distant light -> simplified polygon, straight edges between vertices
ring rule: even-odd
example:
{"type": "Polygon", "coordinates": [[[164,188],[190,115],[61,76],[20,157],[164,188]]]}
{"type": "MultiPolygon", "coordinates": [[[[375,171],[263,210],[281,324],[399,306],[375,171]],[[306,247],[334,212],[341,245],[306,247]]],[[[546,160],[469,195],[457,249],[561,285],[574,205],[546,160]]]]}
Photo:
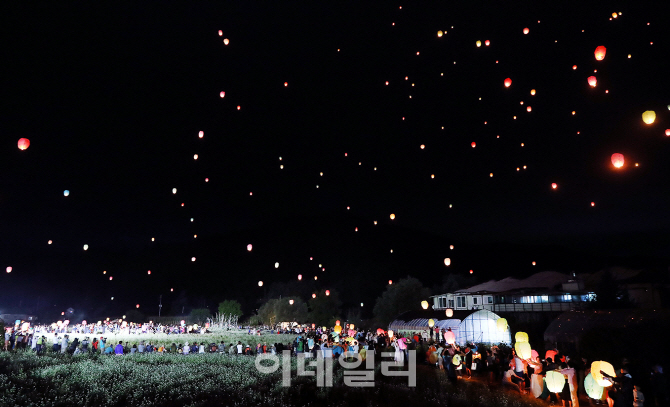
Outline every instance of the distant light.
{"type": "Polygon", "coordinates": [[[275,268],[278,268],[279,266],[279,262],[275,262],[275,268]]]}
{"type": "Polygon", "coordinates": [[[227,38],[223,40],[224,45],[228,45],[230,41],[229,40],[228,38],[227,38]]]}
{"type": "Polygon", "coordinates": [[[198,154],[194,154],[193,158],[195,159],[193,160],[197,160],[198,158],[198,154]]]}
{"type": "Polygon", "coordinates": [[[392,280],[388,280],[388,284],[391,285],[392,285],[392,280]]]}
{"type": "Polygon", "coordinates": [[[11,273],[13,269],[12,267],[7,267],[6,270],[7,273],[11,273]]]}
{"type": "Polygon", "coordinates": [[[226,92],[222,91],[220,93],[220,98],[224,98],[225,97],[225,93],[226,92]]]}
{"type": "Polygon", "coordinates": [[[556,189],[558,185],[556,184],[558,183],[552,183],[551,185],[552,189],[556,189]]]}
{"type": "Polygon", "coordinates": [[[85,251],[88,250],[89,247],[86,243],[83,247],[83,248],[85,251]]]}
{"type": "Polygon", "coordinates": [[[173,194],[176,194],[177,192],[177,188],[173,188],[172,191],[173,194]]]}
{"type": "Polygon", "coordinates": [[[529,28],[524,28],[523,31],[524,34],[528,34],[529,32],[529,28]]]}
{"type": "Polygon", "coordinates": [[[247,250],[250,251],[252,251],[253,247],[252,244],[248,244],[247,246],[247,250]]]}
{"type": "Polygon", "coordinates": [[[258,281],[258,286],[261,287],[263,286],[263,281],[258,281]]]}
{"type": "Polygon", "coordinates": [[[203,138],[204,136],[204,131],[199,131],[199,135],[198,133],[199,138],[203,138]]]}
{"type": "Polygon", "coordinates": [[[70,192],[69,190],[64,190],[64,196],[67,196],[65,197],[69,196],[70,192]]]}
{"type": "Polygon", "coordinates": [[[49,240],[48,243],[49,245],[52,244],[52,240],[49,240]]]}
{"type": "Polygon", "coordinates": [[[191,260],[193,262],[197,261],[196,260],[196,257],[192,257],[191,260]]]}

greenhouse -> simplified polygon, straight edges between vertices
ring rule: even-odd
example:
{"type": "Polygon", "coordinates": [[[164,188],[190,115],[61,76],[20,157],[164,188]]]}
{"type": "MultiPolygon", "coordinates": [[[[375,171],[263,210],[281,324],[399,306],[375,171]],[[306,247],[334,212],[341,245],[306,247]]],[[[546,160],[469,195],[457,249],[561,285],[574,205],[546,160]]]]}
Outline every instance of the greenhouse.
{"type": "Polygon", "coordinates": [[[434,324],[434,329],[445,330],[450,329],[455,335],[457,344],[463,345],[467,342],[486,343],[491,343],[495,344],[502,343],[511,344],[511,337],[509,329],[503,332],[497,330],[496,322],[500,317],[496,314],[487,310],[479,310],[474,312],[464,311],[455,311],[452,318],[446,318],[444,313],[437,313],[433,311],[415,312],[408,312],[399,316],[390,324],[388,328],[398,333],[407,334],[416,332],[427,331],[430,329],[429,320],[433,318],[434,324]]]}

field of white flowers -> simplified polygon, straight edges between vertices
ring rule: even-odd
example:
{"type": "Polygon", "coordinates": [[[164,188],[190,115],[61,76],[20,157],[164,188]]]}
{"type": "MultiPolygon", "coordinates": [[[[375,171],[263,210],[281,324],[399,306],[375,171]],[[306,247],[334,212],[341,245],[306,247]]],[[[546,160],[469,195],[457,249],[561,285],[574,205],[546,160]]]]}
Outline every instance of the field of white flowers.
{"type": "MultiPolygon", "coordinates": [[[[223,340],[226,346],[240,342],[244,345],[250,345],[254,350],[257,344],[271,346],[277,343],[290,344],[298,336],[294,334],[278,334],[264,333],[260,336],[256,335],[250,335],[245,331],[235,330],[237,331],[222,331],[204,334],[127,334],[123,333],[115,334],[108,333],[102,334],[94,334],[68,333],[71,343],[76,337],[81,342],[86,336],[90,339],[103,337],[113,344],[118,344],[119,341],[128,342],[129,345],[138,344],[142,341],[146,344],[151,343],[157,347],[163,345],[169,348],[172,343],[179,345],[187,342],[192,345],[194,342],[207,344],[214,343],[219,344],[223,340]]],[[[48,342],[51,345],[54,334],[47,334],[48,342]]],[[[58,334],[62,337],[65,334],[58,334]]]]}
{"type": "MultiPolygon", "coordinates": [[[[332,388],[318,388],[314,377],[297,377],[297,358],[291,358],[291,387],[282,387],[282,362],[274,373],[260,373],[255,366],[256,357],[211,353],[183,355],[177,354],[127,354],[123,356],[92,354],[69,355],[48,351],[45,355],[37,356],[33,351],[0,352],[0,406],[38,406],[51,407],[74,406],[108,406],[112,407],[139,406],[183,406],[196,407],[219,406],[324,406],[445,407],[544,407],[544,403],[490,388],[486,384],[474,381],[459,381],[457,387],[448,382],[443,372],[427,365],[419,365],[417,371],[417,387],[408,388],[406,379],[398,377],[385,377],[380,374],[378,364],[375,370],[374,387],[354,388],[344,385],[344,370],[335,364],[332,388]]],[[[259,337],[237,332],[200,335],[104,335],[111,341],[126,341],[131,345],[142,341],[168,345],[187,342],[224,343],[263,344],[290,343],[296,335],[263,335],[259,337]]],[[[70,338],[88,336],[77,334],[70,338]]]]}

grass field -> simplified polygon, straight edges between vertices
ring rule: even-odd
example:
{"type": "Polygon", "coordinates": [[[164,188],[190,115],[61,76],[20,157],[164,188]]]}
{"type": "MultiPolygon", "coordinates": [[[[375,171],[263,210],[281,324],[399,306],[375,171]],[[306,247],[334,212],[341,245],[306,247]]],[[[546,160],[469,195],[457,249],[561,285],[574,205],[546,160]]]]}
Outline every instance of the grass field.
{"type": "Polygon", "coordinates": [[[0,406],[115,406],[339,406],[379,406],[392,407],[423,406],[484,407],[542,406],[546,404],[475,381],[462,380],[456,385],[447,382],[444,372],[427,365],[419,365],[417,371],[417,387],[408,387],[406,378],[382,376],[376,365],[373,388],[351,388],[344,384],[342,367],[336,366],[333,375],[334,386],[330,388],[317,387],[314,377],[296,377],[297,358],[291,358],[291,387],[281,386],[281,368],[273,373],[259,373],[255,366],[255,357],[214,354],[181,355],[177,354],[140,354],[117,356],[82,354],[73,356],[50,352],[40,357],[30,351],[0,352],[0,406]]]}

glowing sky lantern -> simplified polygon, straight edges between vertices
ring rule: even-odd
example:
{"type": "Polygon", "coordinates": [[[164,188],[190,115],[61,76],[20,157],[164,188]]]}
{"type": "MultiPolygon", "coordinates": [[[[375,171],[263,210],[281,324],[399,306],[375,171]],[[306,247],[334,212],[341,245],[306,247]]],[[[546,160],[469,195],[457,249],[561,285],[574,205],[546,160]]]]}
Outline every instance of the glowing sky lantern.
{"type": "Polygon", "coordinates": [[[450,266],[451,264],[451,260],[450,258],[446,258],[444,259],[444,263],[446,266],[450,266]]]}
{"type": "Polygon", "coordinates": [[[445,341],[449,344],[454,344],[455,342],[455,336],[454,332],[450,331],[446,331],[444,334],[445,341]]]}
{"type": "Polygon", "coordinates": [[[515,341],[518,342],[528,342],[528,334],[520,331],[515,334],[515,341]]]}
{"type": "Polygon", "coordinates": [[[476,47],[481,47],[482,44],[481,41],[477,40],[479,41],[476,41],[476,47]]]}
{"type": "Polygon", "coordinates": [[[623,154],[619,153],[613,153],[611,157],[611,161],[614,166],[614,167],[619,168],[623,167],[624,163],[624,158],[623,154]]]}
{"type": "Polygon", "coordinates": [[[330,291],[328,290],[325,291],[326,296],[329,296],[330,295],[330,291]]]}
{"type": "Polygon", "coordinates": [[[471,142],[471,147],[474,148],[476,147],[476,142],[471,142]]]}
{"type": "Polygon", "coordinates": [[[109,279],[111,282],[113,280],[113,276],[110,276],[109,279]]]}
{"type": "Polygon", "coordinates": [[[222,36],[223,34],[222,30],[219,30],[218,32],[219,36],[222,36]]]}
{"type": "Polygon", "coordinates": [[[590,372],[584,379],[584,387],[588,396],[593,399],[598,400],[602,398],[604,388],[597,383],[590,372]]]}
{"type": "Polygon", "coordinates": [[[496,322],[497,331],[504,332],[506,331],[508,327],[508,323],[506,319],[504,318],[499,318],[496,322]]]}
{"type": "Polygon", "coordinates": [[[395,214],[391,213],[393,214],[390,214],[390,219],[393,220],[395,219],[395,214]]]}
{"type": "Polygon", "coordinates": [[[429,303],[425,300],[424,299],[421,303],[421,307],[425,310],[428,309],[429,303]]]}
{"type": "Polygon", "coordinates": [[[490,41],[488,40],[486,40],[485,43],[486,46],[489,46],[490,45],[490,41]]]}
{"type": "Polygon", "coordinates": [[[531,347],[529,343],[527,342],[516,342],[514,347],[517,354],[522,360],[529,359],[531,356],[531,347]]]}
{"type": "Polygon", "coordinates": [[[536,94],[536,90],[535,89],[531,89],[530,94],[534,96],[536,94]]]}
{"type": "Polygon", "coordinates": [[[224,45],[228,45],[230,41],[228,40],[230,39],[226,38],[223,40],[224,45]]]}
{"type": "Polygon", "coordinates": [[[606,52],[606,47],[602,46],[598,46],[595,50],[594,53],[596,60],[601,61],[605,58],[606,52]]]}
{"type": "Polygon", "coordinates": [[[148,271],[148,275],[151,275],[151,271],[149,269],[148,271]]]}
{"type": "Polygon", "coordinates": [[[314,292],[312,295],[312,298],[316,298],[316,294],[314,292]]]}
{"type": "Polygon", "coordinates": [[[389,337],[392,338],[394,335],[394,331],[389,329],[387,332],[389,337]]]}
{"type": "Polygon", "coordinates": [[[529,32],[529,28],[524,28],[523,31],[524,34],[528,34],[529,32]]]}
{"type": "Polygon", "coordinates": [[[558,183],[552,183],[551,185],[552,189],[556,189],[558,185],[556,184],[558,183]]]}
{"type": "Polygon", "coordinates": [[[20,138],[17,144],[19,149],[21,150],[25,150],[29,147],[30,143],[30,140],[26,138],[20,138]]]}
{"type": "Polygon", "coordinates": [[[604,376],[600,372],[602,371],[606,373],[611,376],[615,377],[616,373],[613,367],[610,363],[603,361],[594,361],[591,365],[591,373],[593,377],[597,384],[603,387],[608,387],[612,385],[612,382],[606,380],[604,376]]]}
{"type": "Polygon", "coordinates": [[[6,270],[7,273],[12,273],[10,272],[14,269],[11,267],[7,267],[6,270]]]}
{"type": "Polygon", "coordinates": [[[176,194],[177,192],[177,188],[173,188],[172,191],[173,194],[176,194]]]}
{"type": "Polygon", "coordinates": [[[454,249],[454,245],[450,245],[450,250],[453,250],[454,249]]]}
{"type": "Polygon", "coordinates": [[[263,286],[263,281],[258,281],[258,286],[261,287],[263,286]]]}
{"type": "Polygon", "coordinates": [[[49,240],[48,243],[49,245],[52,244],[52,240],[49,240]]]}
{"type": "Polygon", "coordinates": [[[592,87],[595,87],[597,84],[597,78],[595,76],[591,76],[586,80],[588,80],[588,84],[592,87]]]}
{"type": "Polygon", "coordinates": [[[511,78],[506,78],[504,81],[504,86],[506,87],[510,87],[512,83],[512,82],[511,78]]]}
{"type": "Polygon", "coordinates": [[[136,304],[136,308],[139,308],[140,306],[140,304],[136,304]]]}
{"type": "Polygon", "coordinates": [[[86,243],[83,247],[83,248],[85,251],[88,250],[89,247],[86,243]]]}
{"type": "Polygon", "coordinates": [[[453,309],[449,308],[447,310],[446,308],[445,314],[447,318],[449,318],[453,317],[453,309]]]}
{"type": "Polygon", "coordinates": [[[205,137],[204,136],[204,131],[199,131],[198,137],[201,138],[205,137]]]}
{"type": "Polygon", "coordinates": [[[528,106],[527,108],[527,112],[531,112],[532,110],[531,106],[528,106]]]}
{"type": "Polygon", "coordinates": [[[643,121],[647,124],[651,124],[654,123],[656,116],[655,112],[650,110],[643,112],[642,117],[643,121]]]}
{"type": "Polygon", "coordinates": [[[192,262],[195,262],[196,260],[195,256],[194,258],[193,256],[191,259],[192,262]]]}
{"type": "Polygon", "coordinates": [[[294,304],[294,300],[292,299],[290,299],[289,302],[290,305],[293,305],[294,304]]]}
{"type": "Polygon", "coordinates": [[[247,251],[252,251],[253,246],[251,245],[253,244],[248,244],[247,247],[247,251]]]}
{"type": "Polygon", "coordinates": [[[547,387],[549,391],[554,393],[561,392],[565,384],[566,379],[565,379],[564,375],[557,371],[548,371],[546,373],[545,380],[547,387]]]}
{"type": "Polygon", "coordinates": [[[302,280],[302,275],[300,274],[299,273],[298,278],[299,281],[302,280]]]}
{"type": "Polygon", "coordinates": [[[279,262],[275,262],[275,268],[278,268],[279,266],[279,262]]]}
{"type": "Polygon", "coordinates": [[[225,97],[225,93],[226,92],[222,91],[220,93],[220,98],[224,98],[225,97]]]}
{"type": "Polygon", "coordinates": [[[287,87],[288,86],[288,82],[284,82],[284,86],[287,87]]]}
{"type": "Polygon", "coordinates": [[[392,280],[388,280],[388,284],[391,285],[392,285],[392,280]]]}
{"type": "Polygon", "coordinates": [[[443,36],[443,31],[439,30],[437,32],[437,37],[440,38],[443,36]]]}

